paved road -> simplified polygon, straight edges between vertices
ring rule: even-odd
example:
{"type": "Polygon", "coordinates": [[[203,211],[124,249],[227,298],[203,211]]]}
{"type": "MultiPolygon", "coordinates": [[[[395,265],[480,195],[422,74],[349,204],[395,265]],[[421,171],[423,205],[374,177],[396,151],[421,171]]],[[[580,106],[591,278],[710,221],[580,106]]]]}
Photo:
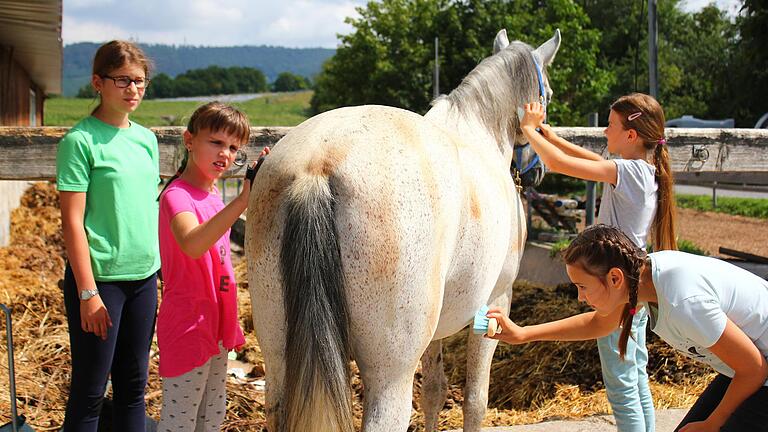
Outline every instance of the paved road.
{"type": "MultiPolygon", "coordinates": [[[[768,193],[761,191],[747,191],[718,188],[717,191],[717,196],[737,197],[744,198],[768,198],[768,193]]],[[[675,185],[674,188],[676,193],[683,194],[712,196],[712,188],[710,187],[687,185],[675,185]]]]}
{"type": "MultiPolygon", "coordinates": [[[[616,432],[616,427],[613,416],[596,416],[577,421],[549,421],[531,425],[522,425],[516,426],[483,428],[482,432],[616,432]]],[[[687,411],[680,409],[656,410],[657,419],[656,426],[656,432],[672,432],[687,411]]]]}

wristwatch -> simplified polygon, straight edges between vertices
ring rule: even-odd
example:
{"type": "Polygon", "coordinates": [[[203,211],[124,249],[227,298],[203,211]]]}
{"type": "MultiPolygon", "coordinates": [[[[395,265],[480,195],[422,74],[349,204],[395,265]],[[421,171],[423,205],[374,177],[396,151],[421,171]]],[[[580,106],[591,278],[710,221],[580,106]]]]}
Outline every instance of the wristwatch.
{"type": "Polygon", "coordinates": [[[80,300],[87,300],[99,294],[98,289],[95,288],[91,290],[85,289],[81,291],[80,290],[79,296],[80,300]]]}

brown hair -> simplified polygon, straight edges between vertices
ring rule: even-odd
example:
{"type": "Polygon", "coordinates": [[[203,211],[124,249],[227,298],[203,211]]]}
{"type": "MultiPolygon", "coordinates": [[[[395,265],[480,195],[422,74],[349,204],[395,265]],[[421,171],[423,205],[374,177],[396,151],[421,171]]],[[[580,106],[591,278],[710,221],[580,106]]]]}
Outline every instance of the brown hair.
{"type": "Polygon", "coordinates": [[[653,250],[676,250],[676,209],[673,190],[673,178],[665,136],[665,117],[662,107],[653,97],[640,93],[635,93],[618,98],[611,106],[611,110],[620,115],[622,124],[625,130],[634,129],[646,149],[653,152],[653,162],[656,168],[657,196],[657,207],[651,231],[653,250]]]}
{"type": "MultiPolygon", "coordinates": [[[[101,77],[108,75],[113,71],[127,65],[136,65],[142,68],[145,73],[145,78],[148,78],[151,67],[151,62],[141,48],[130,42],[117,40],[113,40],[100,46],[94,55],[92,73],[101,77]]],[[[92,111],[92,115],[100,107],[98,106],[92,111]]]]}
{"type": "Polygon", "coordinates": [[[151,62],[141,48],[130,42],[117,40],[113,40],[104,44],[98,48],[94,57],[92,74],[100,76],[108,75],[113,71],[127,65],[136,65],[140,67],[144,70],[146,76],[148,76],[151,68],[151,62]]]}
{"type": "Polygon", "coordinates": [[[564,262],[569,265],[576,265],[590,275],[603,279],[612,268],[618,268],[623,272],[628,282],[629,292],[629,301],[625,306],[619,322],[622,329],[619,341],[619,357],[624,358],[635,312],[637,308],[637,299],[639,276],[647,257],[646,252],[634,244],[627,235],[617,228],[601,224],[597,224],[587,228],[573,240],[569,246],[563,253],[564,262]]]}
{"type": "MultiPolygon", "coordinates": [[[[233,135],[239,138],[242,143],[247,143],[250,137],[250,124],[246,114],[234,107],[217,101],[213,101],[198,107],[192,115],[187,125],[187,129],[193,136],[203,130],[208,130],[211,132],[223,132],[229,135],[233,135]]],[[[160,194],[161,195],[174,180],[179,177],[186,167],[188,159],[188,152],[185,148],[185,153],[181,163],[176,173],[167,182],[160,194]]]]}

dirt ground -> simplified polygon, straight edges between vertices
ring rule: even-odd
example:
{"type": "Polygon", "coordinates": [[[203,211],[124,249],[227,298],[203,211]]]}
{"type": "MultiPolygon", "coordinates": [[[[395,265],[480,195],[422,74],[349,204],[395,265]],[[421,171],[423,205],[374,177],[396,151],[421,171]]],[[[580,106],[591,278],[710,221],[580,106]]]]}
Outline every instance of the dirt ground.
{"type": "MultiPolygon", "coordinates": [[[[58,281],[63,271],[64,256],[61,236],[57,193],[51,185],[39,182],[22,198],[22,206],[12,214],[11,245],[0,249],[0,302],[13,306],[17,388],[20,412],[26,414],[35,430],[58,430],[63,419],[69,380],[69,347],[68,334],[58,281]]],[[[524,424],[550,419],[578,418],[610,412],[602,386],[595,342],[561,343],[552,342],[522,346],[500,346],[494,358],[485,426],[524,424]]],[[[222,431],[261,431],[265,423],[263,386],[255,385],[263,379],[264,368],[251,321],[251,310],[244,264],[237,265],[241,323],[246,333],[246,348],[238,354],[238,360],[253,365],[245,381],[232,379],[228,383],[227,415],[222,431]]],[[[680,236],[715,254],[720,246],[768,256],[768,225],[767,221],[717,214],[680,210],[680,236]]],[[[679,355],[649,334],[650,353],[649,374],[657,408],[684,408],[689,406],[710,377],[709,372],[679,355]]],[[[555,289],[519,285],[515,292],[512,312],[520,324],[558,318],[579,312],[582,308],[566,285],[555,289]]],[[[440,429],[455,429],[461,426],[462,386],[465,374],[464,343],[467,334],[461,333],[443,341],[443,351],[449,386],[448,396],[440,417],[440,429]]],[[[148,414],[158,419],[161,403],[160,379],[157,375],[157,347],[153,346],[146,399],[148,414]]],[[[0,424],[8,421],[9,407],[7,393],[8,385],[5,343],[0,343],[0,394],[0,416],[0,424]]],[[[422,374],[416,371],[413,409],[409,431],[423,430],[423,419],[418,409],[422,374]]],[[[356,424],[361,422],[363,386],[356,374],[352,381],[356,424]]]]}
{"type": "Polygon", "coordinates": [[[713,256],[721,256],[718,252],[719,247],[725,247],[757,255],[768,257],[768,221],[759,219],[709,212],[703,212],[690,209],[678,209],[678,222],[679,238],[691,241],[713,256]]]}

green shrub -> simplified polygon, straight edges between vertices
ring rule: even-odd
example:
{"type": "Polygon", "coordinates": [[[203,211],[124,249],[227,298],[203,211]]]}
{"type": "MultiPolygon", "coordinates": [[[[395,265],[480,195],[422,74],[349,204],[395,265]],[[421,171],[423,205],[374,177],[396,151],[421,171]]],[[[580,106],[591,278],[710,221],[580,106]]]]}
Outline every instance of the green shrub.
{"type": "Polygon", "coordinates": [[[557,242],[553,244],[549,253],[550,258],[554,258],[558,256],[561,252],[568,248],[572,241],[572,239],[565,239],[557,242]]]}
{"type": "Polygon", "coordinates": [[[683,239],[679,239],[677,242],[677,246],[680,251],[699,255],[708,256],[708,253],[700,247],[691,241],[683,239]]]}

